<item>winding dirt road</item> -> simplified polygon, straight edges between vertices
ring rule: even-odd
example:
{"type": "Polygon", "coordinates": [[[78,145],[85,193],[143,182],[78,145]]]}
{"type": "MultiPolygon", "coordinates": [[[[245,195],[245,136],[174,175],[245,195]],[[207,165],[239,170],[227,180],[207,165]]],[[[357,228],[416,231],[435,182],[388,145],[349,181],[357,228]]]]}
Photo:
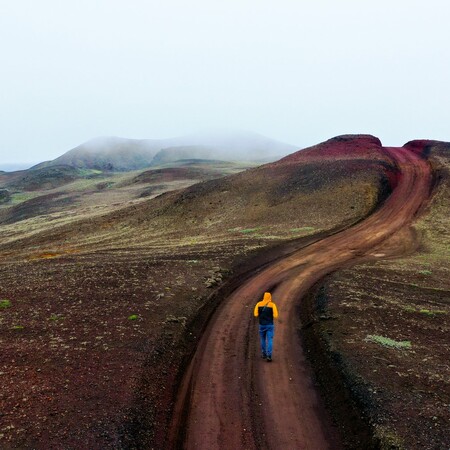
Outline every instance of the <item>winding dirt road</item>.
{"type": "Polygon", "coordinates": [[[321,240],[297,251],[265,268],[248,280],[223,302],[208,325],[185,375],[177,402],[171,435],[167,448],[181,447],[188,449],[315,449],[340,448],[339,439],[316,393],[297,333],[298,321],[295,310],[305,292],[321,278],[332,271],[361,259],[383,257],[388,251],[399,251],[385,244],[402,241],[390,238],[407,228],[429,195],[432,179],[430,167],[421,157],[403,148],[383,148],[399,169],[397,186],[382,207],[365,220],[347,230],[321,240]],[[270,364],[260,359],[257,334],[257,325],[252,315],[254,305],[266,290],[271,290],[280,312],[280,319],[275,328],[274,361],[270,364]]]}

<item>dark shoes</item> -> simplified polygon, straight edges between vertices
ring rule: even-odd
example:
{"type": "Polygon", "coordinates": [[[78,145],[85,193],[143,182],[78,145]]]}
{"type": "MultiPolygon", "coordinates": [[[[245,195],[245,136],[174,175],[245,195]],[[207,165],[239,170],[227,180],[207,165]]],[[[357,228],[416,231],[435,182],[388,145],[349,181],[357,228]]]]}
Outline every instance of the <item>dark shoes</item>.
{"type": "Polygon", "coordinates": [[[266,361],[268,362],[272,362],[272,357],[271,356],[267,356],[266,361]]]}
{"type": "Polygon", "coordinates": [[[267,357],[268,356],[264,353],[262,353],[261,356],[262,359],[266,359],[267,357]]]}

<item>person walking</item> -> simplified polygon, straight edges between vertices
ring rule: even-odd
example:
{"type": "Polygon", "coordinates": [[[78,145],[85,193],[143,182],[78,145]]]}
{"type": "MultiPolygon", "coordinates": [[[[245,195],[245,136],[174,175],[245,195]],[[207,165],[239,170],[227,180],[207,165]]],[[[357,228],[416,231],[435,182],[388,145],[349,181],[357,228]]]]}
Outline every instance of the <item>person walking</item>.
{"type": "Polygon", "coordinates": [[[273,339],[274,333],[274,323],[273,319],[278,317],[278,311],[276,306],[272,299],[271,293],[265,292],[262,300],[257,303],[254,309],[254,316],[259,318],[259,331],[261,347],[262,352],[261,357],[269,362],[273,361],[272,360],[273,339]]]}

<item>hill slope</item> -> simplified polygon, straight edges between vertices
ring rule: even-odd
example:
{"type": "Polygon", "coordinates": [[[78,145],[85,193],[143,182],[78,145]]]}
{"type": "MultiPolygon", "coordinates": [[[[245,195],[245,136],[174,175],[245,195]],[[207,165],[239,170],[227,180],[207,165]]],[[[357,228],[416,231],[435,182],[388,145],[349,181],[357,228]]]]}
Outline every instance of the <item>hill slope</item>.
{"type": "Polygon", "coordinates": [[[78,146],[52,161],[41,163],[33,168],[47,167],[57,165],[68,165],[73,167],[99,170],[120,171],[133,170],[149,166],[154,156],[161,147],[161,141],[155,140],[144,140],[128,139],[116,137],[99,137],[86,142],[78,146]]]}
{"type": "MultiPolygon", "coordinates": [[[[279,239],[289,239],[306,229],[318,231],[348,224],[367,213],[377,204],[379,195],[384,195],[390,171],[388,159],[378,152],[381,144],[364,136],[355,136],[347,142],[347,148],[361,147],[353,159],[324,158],[320,150],[329,143],[318,145],[308,152],[317,152],[318,157],[304,161],[300,151],[283,160],[219,179],[203,182],[181,191],[169,193],[151,200],[78,225],[75,229],[70,225],[34,237],[41,245],[57,246],[59,240],[78,246],[93,242],[99,247],[107,248],[112,245],[123,247],[141,245],[145,242],[163,243],[168,239],[174,243],[182,244],[192,239],[216,239],[220,236],[226,240],[239,240],[249,235],[256,235],[263,243],[279,239]]],[[[151,178],[159,174],[150,173],[151,178]]]]}
{"type": "MultiPolygon", "coordinates": [[[[448,426],[450,419],[450,384],[448,373],[450,318],[450,143],[420,140],[407,143],[404,147],[428,159],[434,172],[434,187],[431,200],[418,218],[409,232],[393,238],[391,245],[407,246],[411,239],[418,239],[417,248],[411,249],[400,257],[368,262],[334,273],[315,294],[314,317],[318,324],[309,330],[308,347],[314,348],[315,362],[324,391],[331,400],[337,419],[342,412],[342,399],[330,382],[331,377],[336,378],[336,366],[341,373],[343,384],[351,387],[351,396],[369,422],[374,440],[380,448],[430,449],[447,448],[449,443],[448,426]],[[334,320],[322,320],[323,316],[334,320]]],[[[389,255],[389,242],[380,251],[380,256],[389,255]]]]}
{"type": "MultiPolygon", "coordinates": [[[[201,183],[134,204],[121,202],[113,212],[88,219],[73,205],[73,216],[56,226],[44,215],[38,228],[34,222],[12,222],[18,217],[8,217],[8,225],[0,226],[0,298],[5,300],[1,311],[2,343],[0,362],[6,381],[0,407],[9,414],[1,417],[0,446],[7,448],[118,448],[162,448],[173,405],[173,396],[183,365],[195,346],[205,321],[221,300],[222,290],[235,288],[250,270],[291,251],[293,245],[308,245],[313,240],[361,220],[381,203],[395,183],[396,168],[385,154],[378,140],[369,136],[348,136],[336,138],[280,161],[223,178],[201,183]]],[[[338,321],[331,317],[323,320],[325,333],[338,321]]],[[[154,175],[148,172],[133,183],[138,185],[154,175]]],[[[162,171],[155,175],[175,177],[180,173],[162,171]]],[[[342,332],[342,340],[351,332],[354,321],[342,332]]],[[[12,215],[22,217],[26,211],[13,208],[12,215]]],[[[51,198],[53,206],[65,198],[51,198]]],[[[355,315],[342,314],[343,318],[355,319],[355,315]]],[[[377,371],[387,370],[384,365],[377,365],[377,371]]]]}
{"type": "Polygon", "coordinates": [[[81,170],[69,165],[53,165],[55,166],[45,167],[16,172],[12,178],[6,181],[5,185],[6,187],[22,191],[32,191],[52,189],[69,183],[77,179],[84,177],[85,175],[81,170]]]}
{"type": "Polygon", "coordinates": [[[67,165],[79,168],[116,171],[125,171],[139,169],[158,164],[179,159],[192,159],[205,158],[209,159],[246,160],[276,159],[295,150],[297,148],[251,132],[228,132],[230,133],[193,135],[184,137],[157,140],[153,139],[146,139],[140,140],[115,137],[100,137],[86,142],[67,152],[54,160],[39,164],[35,168],[59,165],[67,165]],[[159,151],[163,152],[154,159],[159,151]]]}

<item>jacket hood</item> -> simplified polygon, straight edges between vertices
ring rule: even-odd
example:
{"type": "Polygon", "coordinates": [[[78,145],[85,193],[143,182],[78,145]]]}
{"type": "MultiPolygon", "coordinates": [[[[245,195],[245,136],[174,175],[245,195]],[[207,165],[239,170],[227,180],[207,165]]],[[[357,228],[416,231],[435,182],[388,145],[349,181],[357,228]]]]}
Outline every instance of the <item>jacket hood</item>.
{"type": "Polygon", "coordinates": [[[263,302],[267,304],[268,303],[272,301],[272,298],[271,293],[267,292],[264,293],[263,302]]]}

